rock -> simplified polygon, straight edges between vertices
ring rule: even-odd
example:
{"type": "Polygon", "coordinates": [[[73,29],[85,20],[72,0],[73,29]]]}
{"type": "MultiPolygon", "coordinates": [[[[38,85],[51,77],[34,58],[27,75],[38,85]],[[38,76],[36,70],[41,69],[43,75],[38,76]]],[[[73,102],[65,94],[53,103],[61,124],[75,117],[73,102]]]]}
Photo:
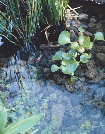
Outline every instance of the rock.
{"type": "Polygon", "coordinates": [[[35,63],[35,59],[34,56],[30,56],[28,59],[28,64],[33,65],[35,63]]]}
{"type": "Polygon", "coordinates": [[[105,53],[97,53],[96,55],[99,60],[105,63],[105,53]]]}
{"type": "Polygon", "coordinates": [[[103,95],[102,100],[104,103],[105,101],[105,95],[103,95]]]}
{"type": "Polygon", "coordinates": [[[99,21],[99,23],[97,23],[96,27],[96,31],[103,31],[102,28],[103,30],[102,25],[99,21]]]}
{"type": "Polygon", "coordinates": [[[95,78],[98,74],[96,70],[92,69],[93,70],[86,70],[85,74],[88,78],[92,79],[96,79],[95,78]]]}
{"type": "MultiPolygon", "coordinates": [[[[105,45],[101,46],[97,46],[96,48],[97,52],[105,52],[105,45]]],[[[101,43],[100,42],[100,44],[101,44],[101,43]]]]}
{"type": "Polygon", "coordinates": [[[41,50],[45,50],[46,48],[45,44],[41,44],[40,47],[41,50]]]}
{"type": "Polygon", "coordinates": [[[86,23],[82,22],[81,21],[80,25],[85,31],[88,27],[86,23]]]}
{"type": "Polygon", "coordinates": [[[87,31],[84,31],[84,35],[89,36],[93,36],[93,34],[87,31]]]}
{"type": "Polygon", "coordinates": [[[73,21],[72,19],[72,23],[71,21],[72,26],[79,27],[80,25],[80,21],[73,21]]]}
{"type": "Polygon", "coordinates": [[[46,66],[48,64],[48,60],[47,59],[43,57],[40,62],[41,67],[42,66],[46,66]]]}
{"type": "Polygon", "coordinates": [[[72,21],[69,19],[67,19],[65,25],[66,23],[66,25],[67,30],[70,26],[72,21]]]}
{"type": "Polygon", "coordinates": [[[50,68],[45,68],[44,71],[44,73],[49,73],[50,72],[50,68]]]}
{"type": "Polygon", "coordinates": [[[89,28],[93,28],[97,25],[93,23],[89,23],[88,26],[89,28]]]}
{"type": "Polygon", "coordinates": [[[74,42],[77,38],[77,36],[75,34],[74,30],[70,30],[70,41],[74,42]]]}
{"type": "Polygon", "coordinates": [[[90,22],[91,23],[96,23],[98,21],[93,17],[89,20],[90,22]]]}
{"type": "Polygon", "coordinates": [[[79,20],[81,21],[85,21],[88,20],[88,15],[86,14],[81,13],[79,16],[79,20]]]}
{"type": "Polygon", "coordinates": [[[66,80],[65,83],[66,89],[70,92],[76,91],[76,89],[74,87],[74,83],[70,82],[70,80],[66,80]]]}

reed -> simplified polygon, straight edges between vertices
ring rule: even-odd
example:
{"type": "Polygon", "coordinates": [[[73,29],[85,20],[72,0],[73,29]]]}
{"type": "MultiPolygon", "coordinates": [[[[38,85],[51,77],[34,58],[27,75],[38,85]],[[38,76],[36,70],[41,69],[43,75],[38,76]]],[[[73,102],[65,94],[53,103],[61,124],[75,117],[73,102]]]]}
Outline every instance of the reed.
{"type": "Polygon", "coordinates": [[[68,2],[68,0],[14,0],[2,0],[0,3],[2,3],[5,8],[5,10],[4,12],[0,12],[0,14],[6,22],[6,26],[2,26],[0,23],[0,28],[1,26],[5,34],[2,34],[4,33],[0,31],[0,34],[5,37],[10,41],[15,44],[20,44],[21,46],[20,40],[24,41],[23,42],[23,44],[29,43],[36,32],[36,28],[40,28],[40,24],[48,24],[46,25],[53,24],[58,24],[58,26],[65,17],[65,12],[68,2]]]}

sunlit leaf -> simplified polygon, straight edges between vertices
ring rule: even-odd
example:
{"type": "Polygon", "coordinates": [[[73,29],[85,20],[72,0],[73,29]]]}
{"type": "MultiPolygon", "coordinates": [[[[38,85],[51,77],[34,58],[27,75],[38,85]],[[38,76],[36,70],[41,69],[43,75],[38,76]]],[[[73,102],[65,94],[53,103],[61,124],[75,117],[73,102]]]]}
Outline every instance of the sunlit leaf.
{"type": "Polygon", "coordinates": [[[78,29],[80,32],[84,32],[85,31],[81,26],[79,27],[78,28],[78,29]]]}
{"type": "Polygon", "coordinates": [[[0,103],[0,134],[4,134],[5,127],[7,122],[7,108],[6,110],[1,102],[0,103]]]}
{"type": "Polygon", "coordinates": [[[80,58],[80,62],[85,63],[89,62],[88,61],[87,57],[85,55],[81,55],[80,58]]]}
{"type": "Polygon", "coordinates": [[[70,55],[74,56],[76,54],[76,50],[70,50],[69,53],[70,55]]]}
{"type": "Polygon", "coordinates": [[[81,54],[86,56],[86,58],[91,58],[91,53],[89,54],[85,53],[81,54]]]}
{"type": "Polygon", "coordinates": [[[66,60],[70,60],[72,56],[70,54],[63,52],[62,55],[63,59],[66,60]]]}
{"type": "Polygon", "coordinates": [[[71,64],[73,62],[70,60],[62,60],[61,64],[65,66],[66,65],[71,64]]]}
{"type": "Polygon", "coordinates": [[[78,39],[80,45],[82,45],[84,41],[84,36],[82,35],[80,35],[78,39]]]}
{"type": "Polygon", "coordinates": [[[18,134],[19,133],[28,131],[29,129],[35,125],[37,125],[37,124],[43,116],[43,114],[38,114],[36,115],[35,115],[28,117],[24,119],[23,118],[18,120],[7,127],[6,126],[5,133],[3,134],[18,134]]]}
{"type": "Polygon", "coordinates": [[[85,51],[84,46],[83,48],[82,46],[78,48],[78,52],[83,53],[85,51]]]}
{"type": "Polygon", "coordinates": [[[75,72],[73,71],[75,71],[77,67],[76,64],[72,63],[73,64],[70,64],[66,66],[62,66],[61,68],[63,73],[66,74],[71,74],[75,72]]]}
{"type": "Polygon", "coordinates": [[[51,67],[51,71],[54,72],[55,72],[60,68],[56,65],[54,63],[51,67]]]}
{"type": "Polygon", "coordinates": [[[70,43],[70,33],[68,31],[64,31],[59,35],[58,42],[60,45],[64,45],[68,43],[70,43]]]}
{"type": "Polygon", "coordinates": [[[71,49],[78,49],[79,46],[77,42],[72,42],[71,45],[71,49]]]}
{"type": "Polygon", "coordinates": [[[90,37],[86,37],[88,38],[85,38],[84,42],[84,46],[86,50],[92,49],[93,46],[93,42],[90,42],[90,37]]]}
{"type": "Polygon", "coordinates": [[[60,60],[62,56],[62,51],[57,51],[53,57],[52,56],[52,60],[60,60]]]}
{"type": "Polygon", "coordinates": [[[95,35],[95,39],[98,40],[104,40],[104,36],[102,32],[96,32],[95,35]]]}
{"type": "Polygon", "coordinates": [[[73,82],[79,79],[78,78],[77,76],[72,76],[70,79],[71,82],[73,82]]]}

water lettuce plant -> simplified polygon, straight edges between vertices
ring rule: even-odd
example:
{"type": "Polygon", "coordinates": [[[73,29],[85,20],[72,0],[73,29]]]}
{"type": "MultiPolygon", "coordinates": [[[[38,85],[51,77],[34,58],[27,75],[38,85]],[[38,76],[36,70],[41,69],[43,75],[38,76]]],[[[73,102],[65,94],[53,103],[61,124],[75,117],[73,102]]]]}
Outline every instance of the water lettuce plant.
{"type": "Polygon", "coordinates": [[[43,116],[43,114],[32,115],[32,116],[25,118],[18,119],[17,121],[12,123],[13,124],[8,125],[7,122],[7,113],[8,109],[5,108],[2,102],[0,102],[0,134],[16,134],[24,132],[24,133],[28,131],[30,129],[35,125],[37,125],[40,121],[40,120],[43,116]]]}
{"type": "MultiPolygon", "coordinates": [[[[52,58],[52,60],[60,60],[61,65],[59,66],[58,66],[54,64],[51,67],[51,71],[53,72],[57,72],[55,71],[61,70],[64,74],[68,74],[72,76],[74,75],[74,73],[81,62],[82,63],[87,63],[88,61],[91,57],[91,53],[87,53],[89,52],[86,50],[91,50],[94,44],[95,40],[100,40],[104,41],[104,37],[102,33],[100,32],[96,32],[94,36],[94,40],[93,42],[91,41],[89,36],[85,37],[83,33],[84,33],[85,30],[81,27],[78,27],[78,32],[79,30],[80,34],[77,41],[71,42],[70,39],[70,33],[67,31],[62,31],[60,35],[59,34],[58,43],[61,45],[69,44],[70,46],[70,50],[68,52],[64,52],[60,50],[59,52],[58,50],[52,58]]],[[[72,77],[72,80],[76,78],[74,77],[72,77]]]]}

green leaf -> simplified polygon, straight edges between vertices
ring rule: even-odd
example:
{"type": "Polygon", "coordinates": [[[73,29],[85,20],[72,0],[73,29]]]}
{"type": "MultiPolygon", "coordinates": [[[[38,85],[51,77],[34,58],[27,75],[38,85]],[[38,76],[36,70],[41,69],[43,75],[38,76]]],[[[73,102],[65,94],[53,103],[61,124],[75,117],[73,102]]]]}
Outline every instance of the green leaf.
{"type": "Polygon", "coordinates": [[[51,67],[51,71],[54,72],[55,72],[60,68],[56,65],[54,63],[51,67]]]}
{"type": "Polygon", "coordinates": [[[86,50],[92,49],[93,45],[93,42],[90,42],[90,38],[89,35],[86,39],[85,37],[84,43],[83,47],[84,46],[86,50]]]}
{"type": "Polygon", "coordinates": [[[0,134],[4,134],[6,124],[7,120],[5,112],[2,110],[0,112],[0,134]]]}
{"type": "Polygon", "coordinates": [[[89,62],[88,61],[87,57],[85,55],[81,55],[80,58],[80,62],[85,63],[89,62]]]}
{"type": "Polygon", "coordinates": [[[85,31],[81,26],[79,27],[78,28],[78,29],[80,32],[84,32],[85,31]]]}
{"type": "Polygon", "coordinates": [[[4,109],[6,108],[4,107],[2,102],[0,102],[0,134],[4,134],[5,128],[7,121],[7,113],[8,109],[4,109]]]}
{"type": "Polygon", "coordinates": [[[85,51],[84,47],[80,46],[78,49],[78,52],[83,53],[85,51]]]}
{"type": "Polygon", "coordinates": [[[76,58],[77,57],[77,53],[76,50],[70,50],[69,53],[71,56],[76,58]]]}
{"type": "Polygon", "coordinates": [[[82,45],[84,41],[84,36],[82,35],[80,35],[78,39],[80,45],[82,45]]]}
{"type": "Polygon", "coordinates": [[[61,64],[65,66],[72,63],[72,61],[70,60],[63,60],[62,59],[61,64]]]}
{"type": "Polygon", "coordinates": [[[75,72],[73,71],[75,71],[77,67],[76,64],[72,63],[73,64],[70,64],[66,66],[61,66],[62,72],[65,74],[71,74],[75,72]]]}
{"type": "Polygon", "coordinates": [[[62,51],[57,51],[53,57],[52,56],[52,60],[61,60],[62,55],[62,51]]]}
{"type": "Polygon", "coordinates": [[[84,45],[86,45],[90,43],[90,37],[89,36],[85,38],[84,41],[84,45]]]}
{"type": "Polygon", "coordinates": [[[30,117],[28,117],[24,119],[20,119],[18,120],[14,123],[13,123],[7,127],[6,126],[5,133],[3,134],[18,134],[19,133],[28,131],[30,129],[35,125],[37,125],[37,122],[38,124],[40,120],[43,116],[43,114],[36,114],[38,115],[34,115],[30,117]]]}
{"type": "Polygon", "coordinates": [[[61,45],[64,45],[68,43],[70,43],[70,33],[68,31],[64,31],[59,35],[58,39],[58,43],[61,45]]]}
{"type": "Polygon", "coordinates": [[[79,77],[74,76],[73,75],[70,79],[71,82],[73,82],[79,79],[77,78],[79,77]]]}
{"type": "Polygon", "coordinates": [[[81,54],[86,56],[86,58],[91,58],[91,53],[89,54],[85,53],[81,54]]]}
{"type": "Polygon", "coordinates": [[[79,47],[78,43],[76,42],[71,42],[71,49],[78,49],[79,47]]]}
{"type": "Polygon", "coordinates": [[[104,42],[104,34],[103,36],[102,32],[96,32],[95,35],[95,39],[98,40],[103,40],[104,42]]]}
{"type": "Polygon", "coordinates": [[[69,53],[70,55],[74,56],[76,54],[76,50],[70,50],[69,53]]]}
{"type": "Polygon", "coordinates": [[[70,54],[63,52],[62,55],[63,59],[66,60],[70,60],[72,56],[70,54]]]}

